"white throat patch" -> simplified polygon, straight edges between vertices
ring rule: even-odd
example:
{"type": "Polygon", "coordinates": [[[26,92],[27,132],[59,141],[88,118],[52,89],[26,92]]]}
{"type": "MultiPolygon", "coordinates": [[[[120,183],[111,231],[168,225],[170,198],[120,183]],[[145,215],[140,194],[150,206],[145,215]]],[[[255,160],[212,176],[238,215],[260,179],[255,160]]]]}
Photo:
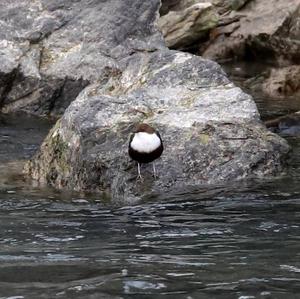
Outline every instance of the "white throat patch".
{"type": "Polygon", "coordinates": [[[149,153],[157,149],[161,144],[161,142],[158,136],[154,133],[150,134],[145,132],[138,132],[137,134],[136,132],[131,142],[131,147],[135,150],[141,153],[149,153]]]}

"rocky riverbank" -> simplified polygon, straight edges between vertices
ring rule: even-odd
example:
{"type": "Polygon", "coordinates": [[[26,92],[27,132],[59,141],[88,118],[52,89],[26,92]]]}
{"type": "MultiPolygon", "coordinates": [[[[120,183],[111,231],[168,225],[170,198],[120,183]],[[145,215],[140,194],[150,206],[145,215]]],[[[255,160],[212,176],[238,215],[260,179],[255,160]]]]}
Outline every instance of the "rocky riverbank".
{"type": "Polygon", "coordinates": [[[289,1],[288,6],[285,0],[259,1],[260,0],[237,1],[219,0],[215,1],[191,0],[164,0],[161,10],[162,17],[158,22],[166,40],[167,45],[174,49],[181,49],[195,53],[216,61],[237,60],[263,61],[273,65],[272,71],[259,77],[263,91],[268,95],[275,97],[288,96],[300,93],[300,70],[299,66],[300,60],[300,0],[289,1]]]}

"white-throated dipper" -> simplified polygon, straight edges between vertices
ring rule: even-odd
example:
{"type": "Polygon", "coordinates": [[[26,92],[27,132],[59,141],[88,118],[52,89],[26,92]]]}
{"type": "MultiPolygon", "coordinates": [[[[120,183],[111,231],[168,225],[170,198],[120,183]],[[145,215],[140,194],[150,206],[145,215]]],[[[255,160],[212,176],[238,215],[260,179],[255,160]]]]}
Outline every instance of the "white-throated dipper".
{"type": "MultiPolygon", "coordinates": [[[[149,163],[160,157],[163,151],[163,143],[159,132],[147,124],[144,123],[137,125],[135,132],[130,137],[128,152],[130,157],[134,160],[138,162],[138,178],[142,179],[140,168],[140,163],[149,163]]],[[[153,162],[153,174],[156,178],[156,172],[155,165],[153,162]]]]}

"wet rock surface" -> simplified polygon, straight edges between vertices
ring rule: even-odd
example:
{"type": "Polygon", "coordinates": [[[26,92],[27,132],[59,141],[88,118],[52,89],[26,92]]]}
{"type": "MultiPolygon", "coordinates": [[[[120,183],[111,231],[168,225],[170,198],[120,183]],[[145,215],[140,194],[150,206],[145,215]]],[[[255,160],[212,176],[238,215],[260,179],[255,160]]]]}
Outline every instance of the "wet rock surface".
{"type": "Polygon", "coordinates": [[[276,97],[296,96],[298,95],[300,96],[300,65],[294,65],[282,68],[273,68],[270,73],[268,77],[262,85],[263,91],[271,96],[276,97]]]}
{"type": "Polygon", "coordinates": [[[269,120],[265,122],[266,126],[272,131],[277,133],[281,133],[282,135],[295,136],[300,136],[300,111],[298,112],[297,112],[282,116],[275,119],[269,120]]]}

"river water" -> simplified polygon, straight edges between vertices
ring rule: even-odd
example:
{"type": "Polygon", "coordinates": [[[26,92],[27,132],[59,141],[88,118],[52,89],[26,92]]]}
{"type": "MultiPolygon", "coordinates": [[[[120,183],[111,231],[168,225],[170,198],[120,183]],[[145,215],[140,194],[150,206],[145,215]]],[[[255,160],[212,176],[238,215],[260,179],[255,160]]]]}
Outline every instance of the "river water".
{"type": "Polygon", "coordinates": [[[288,139],[293,148],[288,169],[281,177],[222,186],[213,186],[179,194],[173,197],[162,194],[133,206],[117,206],[112,203],[102,201],[97,195],[84,196],[33,186],[24,180],[20,174],[24,161],[33,154],[51,126],[50,122],[20,117],[0,117],[0,299],[43,298],[142,298],[228,299],[281,298],[288,299],[300,298],[300,150],[300,140],[296,137],[288,139]]]}

